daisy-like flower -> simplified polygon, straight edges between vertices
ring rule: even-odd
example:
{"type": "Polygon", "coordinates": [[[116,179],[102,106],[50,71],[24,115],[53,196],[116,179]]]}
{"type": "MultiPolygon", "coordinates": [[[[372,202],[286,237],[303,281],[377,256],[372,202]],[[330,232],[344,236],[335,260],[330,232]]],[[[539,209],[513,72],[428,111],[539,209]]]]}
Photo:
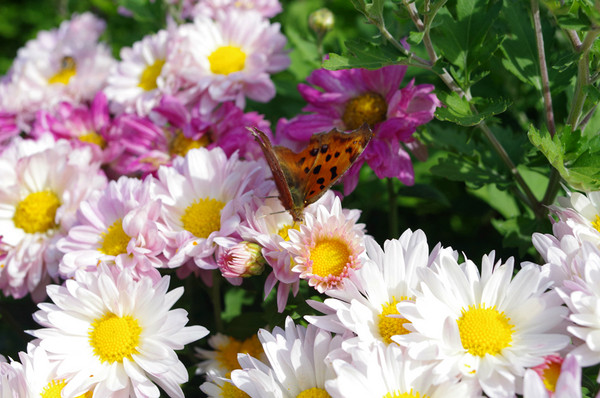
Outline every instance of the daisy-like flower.
{"type": "Polygon", "coordinates": [[[4,79],[0,79],[0,146],[11,138],[19,134],[22,126],[19,125],[19,112],[20,106],[15,103],[15,98],[19,98],[16,94],[16,85],[7,83],[4,79]]]}
{"type": "Polygon", "coordinates": [[[299,278],[308,280],[308,284],[322,293],[328,289],[341,288],[351,269],[360,269],[364,260],[364,224],[357,224],[359,212],[348,213],[343,211],[340,199],[336,197],[332,206],[328,209],[326,206],[313,204],[314,208],[314,214],[306,212],[304,221],[299,230],[292,229],[288,230],[289,241],[282,244],[292,256],[295,263],[293,271],[299,273],[299,278]]]}
{"type": "Polygon", "coordinates": [[[332,398],[395,397],[429,397],[433,398],[452,397],[481,397],[480,390],[472,385],[454,380],[444,382],[440,384],[434,384],[432,374],[433,363],[410,358],[403,349],[396,345],[389,345],[373,342],[369,344],[363,342],[350,348],[351,360],[333,359],[333,366],[337,377],[327,381],[325,385],[328,392],[332,398]]]}
{"type": "Polygon", "coordinates": [[[225,103],[204,113],[200,112],[200,104],[195,105],[191,111],[186,108],[181,101],[173,97],[164,96],[159,104],[147,118],[128,114],[117,117],[116,128],[119,132],[119,142],[124,149],[115,163],[111,166],[118,172],[124,174],[142,174],[155,173],[161,165],[170,165],[175,156],[185,156],[190,149],[204,147],[208,148],[221,147],[229,157],[237,150],[240,157],[247,159],[256,159],[263,155],[259,146],[248,132],[247,127],[257,127],[271,136],[269,124],[261,115],[254,112],[245,113],[231,102],[225,103]]]}
{"type": "Polygon", "coordinates": [[[208,332],[203,326],[185,326],[188,321],[186,312],[181,309],[170,310],[174,303],[183,294],[183,287],[168,292],[169,277],[164,277],[157,283],[146,277],[136,282],[128,271],[124,271],[115,276],[106,264],[101,264],[98,274],[78,270],[75,280],[67,280],[64,286],[52,285],[48,287],[48,294],[55,304],[43,303],[33,317],[43,328],[29,332],[39,339],[39,345],[47,351],[50,359],[60,362],[57,369],[57,376],[69,379],[62,395],[77,396],[93,388],[95,396],[110,397],[146,397],[160,395],[156,384],[170,397],[184,397],[180,385],[188,380],[188,375],[184,366],[179,360],[174,350],[180,350],[187,344],[205,336],[208,332]]]}
{"type": "Polygon", "coordinates": [[[120,53],[121,61],[113,67],[108,77],[107,86],[104,90],[111,103],[111,111],[118,113],[136,113],[141,116],[147,115],[159,102],[163,94],[174,94],[177,90],[177,80],[169,67],[169,43],[174,38],[165,30],[161,30],[155,34],[146,36],[131,47],[123,47],[120,53]]]}
{"type": "MultiPolygon", "coordinates": [[[[581,267],[581,278],[575,283],[567,283],[556,289],[560,296],[566,304],[571,312],[568,318],[573,324],[567,327],[567,331],[577,338],[581,340],[581,344],[571,351],[570,355],[575,357],[580,366],[586,367],[600,363],[600,352],[598,338],[600,326],[600,250],[588,243],[584,245],[585,261],[584,267],[581,267]]],[[[600,380],[600,373],[597,379],[600,380]]]]}
{"type": "Polygon", "coordinates": [[[76,270],[80,268],[95,271],[100,262],[115,264],[121,269],[128,268],[132,270],[136,278],[146,275],[156,282],[161,278],[157,269],[164,265],[162,253],[166,245],[166,240],[158,230],[161,205],[159,201],[151,196],[151,180],[147,179],[143,182],[135,178],[122,177],[117,181],[111,181],[106,189],[80,204],[77,223],[69,231],[68,235],[60,240],[56,246],[65,254],[59,266],[60,275],[66,279],[74,276],[76,270]]]}
{"type": "Polygon", "coordinates": [[[222,275],[226,278],[231,279],[239,279],[262,274],[265,267],[265,260],[261,252],[261,248],[258,244],[246,241],[242,241],[228,249],[222,254],[218,260],[218,265],[222,275]]]}
{"type": "Polygon", "coordinates": [[[107,74],[114,61],[107,45],[98,42],[98,38],[105,28],[105,23],[89,12],[79,15],[74,15],[71,20],[63,22],[58,29],[39,32],[37,38],[29,41],[19,51],[9,73],[10,77],[9,81],[17,87],[18,97],[12,99],[21,105],[19,111],[33,117],[32,112],[42,109],[49,109],[54,105],[62,101],[78,104],[92,99],[97,92],[104,86],[107,74]]]}
{"type": "Polygon", "coordinates": [[[394,336],[393,340],[407,348],[411,357],[438,362],[433,369],[433,382],[438,383],[458,377],[466,381],[478,384],[489,397],[511,397],[521,389],[525,369],[543,363],[545,356],[559,351],[569,343],[570,337],[555,332],[564,321],[567,311],[553,291],[547,292],[548,284],[544,283],[540,270],[534,265],[524,266],[511,281],[513,273],[513,258],[504,263],[495,263],[493,252],[483,257],[480,273],[476,265],[469,260],[460,265],[449,252],[441,251],[433,266],[421,270],[421,289],[417,292],[415,302],[403,301],[397,305],[398,312],[411,323],[404,324],[412,333],[394,336]]]}
{"type": "Polygon", "coordinates": [[[284,70],[291,62],[284,48],[287,39],[280,32],[280,27],[278,23],[271,24],[257,12],[232,9],[216,15],[215,20],[202,16],[196,17],[193,24],[183,25],[178,31],[182,39],[177,52],[188,55],[183,61],[183,76],[202,90],[206,90],[209,99],[216,102],[235,101],[240,108],[244,108],[246,97],[259,102],[267,102],[275,96],[275,87],[270,78],[270,74],[284,70]]]}
{"type": "MultiPolygon", "coordinates": [[[[14,371],[13,380],[8,380],[15,398],[41,398],[60,397],[62,391],[66,386],[68,381],[63,377],[57,376],[57,369],[60,362],[50,360],[47,352],[42,348],[34,344],[29,343],[27,347],[27,352],[20,352],[19,355],[20,362],[13,361],[10,365],[14,371]]],[[[93,390],[90,390],[80,396],[82,397],[91,396],[93,390]]],[[[13,395],[0,395],[4,398],[13,397],[13,395]]]]}
{"type": "Polygon", "coordinates": [[[310,325],[306,328],[302,326],[296,326],[290,317],[286,317],[285,330],[277,327],[270,333],[263,329],[259,330],[258,334],[270,366],[248,355],[241,355],[237,357],[243,369],[233,371],[231,377],[233,384],[253,398],[274,397],[282,398],[287,397],[326,397],[325,383],[334,377],[333,369],[330,364],[325,358],[332,352],[339,349],[343,340],[341,336],[333,337],[327,332],[310,325]]]}
{"type": "Polygon", "coordinates": [[[56,242],[68,233],[75,220],[75,215],[80,202],[96,190],[101,189],[106,185],[106,179],[99,169],[99,163],[90,163],[91,152],[85,148],[73,149],[67,141],[61,140],[56,142],[48,135],[37,141],[15,139],[12,145],[5,150],[0,157],[0,174],[2,178],[0,189],[0,233],[6,256],[0,265],[0,288],[7,294],[19,299],[30,292],[35,300],[45,297],[45,286],[50,280],[50,276],[56,277],[61,254],[56,248],[56,242]]]}
{"type": "Polygon", "coordinates": [[[201,148],[190,150],[185,158],[178,157],[174,161],[172,167],[161,167],[158,172],[158,178],[156,186],[157,197],[162,200],[165,235],[169,240],[165,251],[169,267],[179,267],[191,259],[202,269],[216,269],[217,265],[214,255],[217,247],[229,248],[240,241],[237,229],[241,219],[238,213],[253,195],[266,196],[265,185],[271,186],[265,177],[265,170],[260,162],[239,160],[236,154],[228,158],[220,147],[210,150],[201,148]]]}
{"type": "Polygon", "coordinates": [[[568,355],[564,359],[557,355],[548,355],[544,363],[533,368],[527,370],[524,377],[524,398],[569,398],[581,397],[581,368],[573,355],[568,355]]]}
{"type": "Polygon", "coordinates": [[[106,97],[103,92],[98,92],[89,107],[85,105],[77,106],[67,102],[62,102],[52,111],[41,110],[37,114],[30,134],[35,137],[50,133],[57,139],[68,139],[74,147],[89,146],[94,155],[94,159],[104,164],[113,160],[120,153],[121,145],[115,134],[109,112],[106,97]]]}
{"type": "Polygon", "coordinates": [[[196,356],[202,360],[198,365],[198,373],[208,374],[215,376],[229,377],[233,370],[241,368],[238,361],[238,354],[247,354],[262,361],[266,361],[266,359],[263,348],[256,334],[244,340],[239,340],[220,333],[218,333],[209,337],[208,343],[212,350],[196,348],[196,356]]]}
{"type": "Polygon", "coordinates": [[[430,266],[437,257],[440,249],[439,243],[430,254],[425,234],[420,230],[413,232],[407,229],[399,239],[385,241],[383,250],[372,238],[365,238],[368,259],[363,266],[352,274],[341,289],[328,290],[326,294],[331,297],[322,302],[309,301],[310,305],[327,315],[321,316],[305,316],[308,321],[323,329],[337,333],[352,332],[360,342],[370,342],[377,341],[386,344],[392,343],[392,336],[409,333],[403,324],[408,321],[403,318],[389,316],[398,313],[396,305],[400,301],[413,300],[421,280],[418,273],[419,269],[430,266]]]}
{"type": "Polygon", "coordinates": [[[193,18],[199,15],[203,15],[213,19],[220,13],[225,12],[231,9],[248,10],[256,11],[266,18],[271,18],[278,14],[283,10],[279,0],[183,0],[182,18],[193,18]]]}
{"type": "Polygon", "coordinates": [[[442,104],[432,92],[434,87],[430,85],[415,85],[413,81],[401,89],[399,87],[406,71],[406,66],[392,65],[375,70],[353,69],[333,71],[322,69],[313,71],[306,81],[311,85],[301,84],[297,87],[308,104],[303,110],[311,113],[298,116],[288,122],[282,121],[277,131],[293,140],[307,142],[313,134],[328,131],[334,128],[344,131],[353,131],[366,122],[375,134],[363,154],[344,177],[344,193],[348,194],[354,190],[358,181],[358,172],[362,164],[366,161],[379,178],[389,177],[397,178],[405,184],[410,185],[414,184],[414,173],[411,161],[406,149],[413,149],[419,146],[412,136],[417,127],[432,120],[435,109],[442,104]]]}

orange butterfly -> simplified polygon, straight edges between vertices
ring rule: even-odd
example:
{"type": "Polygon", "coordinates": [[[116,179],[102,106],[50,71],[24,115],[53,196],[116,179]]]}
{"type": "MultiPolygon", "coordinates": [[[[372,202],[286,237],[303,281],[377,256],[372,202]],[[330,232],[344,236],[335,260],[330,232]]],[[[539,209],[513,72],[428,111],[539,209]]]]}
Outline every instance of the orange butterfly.
{"type": "Polygon", "coordinates": [[[271,169],[275,183],[279,193],[279,198],[283,206],[291,215],[295,222],[303,222],[303,209],[318,200],[329,188],[339,180],[356,160],[366,147],[373,135],[366,123],[358,129],[348,134],[334,129],[330,131],[313,135],[307,147],[297,154],[288,148],[280,146],[273,147],[268,137],[261,131],[257,129],[249,129],[262,149],[268,164],[271,169]]]}

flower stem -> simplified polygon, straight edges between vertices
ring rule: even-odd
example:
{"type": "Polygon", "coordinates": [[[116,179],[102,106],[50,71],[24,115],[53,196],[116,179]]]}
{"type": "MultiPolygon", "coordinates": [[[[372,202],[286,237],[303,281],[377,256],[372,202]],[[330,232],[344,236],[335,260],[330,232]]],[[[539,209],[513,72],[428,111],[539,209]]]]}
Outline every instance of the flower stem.
{"type": "Polygon", "coordinates": [[[386,179],[388,191],[389,205],[389,236],[395,238],[399,237],[398,212],[397,198],[398,196],[394,186],[392,177],[386,179]]]}
{"type": "Polygon", "coordinates": [[[575,90],[571,107],[567,122],[570,125],[575,129],[577,128],[579,121],[587,95],[584,88],[589,84],[590,80],[589,65],[589,56],[590,50],[594,42],[600,34],[600,29],[596,27],[595,29],[588,31],[580,48],[581,53],[578,64],[578,72],[575,90]]]}
{"type": "Polygon", "coordinates": [[[552,106],[552,99],[549,84],[549,79],[546,61],[543,36],[540,15],[539,4],[538,0],[531,0],[531,6],[538,52],[538,59],[542,84],[542,91],[546,114],[547,127],[552,138],[555,135],[556,131],[553,111],[552,106]]]}
{"type": "Polygon", "coordinates": [[[218,270],[213,271],[213,283],[210,289],[211,301],[212,301],[215,326],[216,329],[215,332],[219,332],[223,331],[223,324],[221,316],[222,311],[221,300],[221,276],[218,270]]]}

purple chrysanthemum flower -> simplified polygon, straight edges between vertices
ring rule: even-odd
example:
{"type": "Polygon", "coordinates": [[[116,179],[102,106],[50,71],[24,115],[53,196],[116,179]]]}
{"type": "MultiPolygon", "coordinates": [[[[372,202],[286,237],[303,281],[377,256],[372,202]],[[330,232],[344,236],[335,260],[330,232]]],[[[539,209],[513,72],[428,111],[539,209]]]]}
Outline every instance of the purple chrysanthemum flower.
{"type": "Polygon", "coordinates": [[[313,134],[330,130],[334,128],[345,131],[355,130],[367,122],[375,134],[361,157],[344,177],[344,193],[348,195],[357,185],[359,168],[366,161],[380,178],[388,177],[400,179],[404,184],[410,185],[414,183],[414,173],[410,157],[406,151],[418,144],[412,136],[417,127],[432,120],[435,109],[442,104],[433,92],[433,85],[415,85],[413,80],[405,87],[399,88],[406,71],[406,66],[392,65],[377,70],[355,69],[332,71],[323,69],[315,70],[307,79],[308,84],[299,84],[298,89],[308,104],[303,110],[311,114],[300,115],[289,121],[282,120],[277,130],[283,135],[282,139],[307,142],[313,134]]]}

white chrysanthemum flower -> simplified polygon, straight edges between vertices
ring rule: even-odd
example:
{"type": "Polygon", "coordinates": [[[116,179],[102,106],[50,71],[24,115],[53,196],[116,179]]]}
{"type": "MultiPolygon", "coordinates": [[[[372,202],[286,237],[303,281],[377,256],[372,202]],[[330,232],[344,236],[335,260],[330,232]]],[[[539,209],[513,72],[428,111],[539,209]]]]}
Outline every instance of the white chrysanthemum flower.
{"type": "Polygon", "coordinates": [[[179,32],[181,39],[177,53],[187,55],[183,59],[183,76],[202,90],[207,89],[209,98],[216,102],[235,101],[240,108],[244,107],[246,97],[259,102],[267,102],[275,96],[275,88],[269,74],[281,71],[289,66],[290,60],[285,50],[286,38],[280,31],[279,23],[271,24],[257,12],[249,11],[243,12],[233,9],[218,15],[215,20],[202,16],[195,18],[194,23],[181,26],[179,32]]]}
{"type": "Polygon", "coordinates": [[[558,197],[557,200],[559,204],[562,208],[554,206],[552,208],[553,211],[560,214],[563,210],[567,209],[571,210],[576,214],[570,213],[571,217],[569,218],[576,218],[577,221],[590,227],[598,232],[598,240],[597,244],[600,244],[600,191],[584,193],[574,192],[567,191],[568,197],[558,197]]]}
{"type": "Polygon", "coordinates": [[[239,353],[251,355],[253,357],[265,361],[264,351],[256,334],[244,340],[238,340],[232,337],[219,333],[209,337],[208,344],[214,350],[209,350],[196,348],[196,356],[204,360],[198,364],[198,373],[202,373],[219,376],[229,377],[232,371],[240,368],[238,357],[239,353]]]}
{"type": "Polygon", "coordinates": [[[426,236],[421,230],[414,231],[406,230],[399,239],[385,241],[383,250],[373,239],[365,239],[368,259],[362,267],[353,273],[341,289],[328,290],[326,294],[331,297],[322,302],[309,301],[309,304],[327,315],[321,316],[305,316],[308,321],[323,329],[337,333],[351,332],[356,335],[358,340],[365,342],[379,341],[390,345],[393,335],[410,333],[403,325],[408,320],[388,315],[398,314],[396,305],[399,301],[414,300],[416,291],[421,280],[417,270],[430,266],[436,258],[440,250],[439,243],[430,254],[426,236]]]}
{"type": "MultiPolygon", "coordinates": [[[[48,356],[48,354],[43,348],[30,343],[27,347],[27,352],[20,352],[19,355],[20,362],[13,361],[10,364],[14,371],[13,379],[8,381],[15,398],[40,398],[61,397],[61,393],[68,382],[65,378],[57,376],[57,369],[61,362],[51,360],[48,356]]],[[[76,398],[86,398],[92,395],[91,389],[76,398]]],[[[13,395],[4,395],[0,393],[1,398],[6,398],[13,397],[13,395]]]]}
{"type": "Polygon", "coordinates": [[[294,325],[292,318],[286,318],[285,330],[277,327],[270,333],[263,329],[259,330],[258,334],[270,366],[263,363],[248,355],[241,355],[237,358],[242,366],[242,370],[233,370],[231,378],[233,384],[253,398],[271,397],[276,398],[316,397],[327,396],[325,390],[325,382],[335,377],[330,363],[324,359],[332,352],[339,349],[343,340],[341,336],[333,337],[327,332],[310,325],[306,328],[294,325]]]}
{"type": "MultiPolygon", "coordinates": [[[[577,360],[580,366],[585,367],[600,363],[600,257],[600,251],[588,243],[584,248],[586,256],[585,265],[582,269],[582,277],[577,284],[571,284],[555,289],[571,311],[569,318],[573,325],[566,327],[569,332],[583,343],[570,352],[577,360]]],[[[600,382],[600,373],[596,380],[600,382]]]]}
{"type": "Polygon", "coordinates": [[[200,386],[201,391],[205,393],[208,398],[243,398],[250,396],[244,392],[234,385],[231,380],[223,377],[215,376],[208,374],[208,380],[200,386]]]}
{"type": "Polygon", "coordinates": [[[356,224],[360,212],[343,212],[340,199],[336,197],[331,207],[314,203],[313,213],[306,212],[304,221],[299,230],[288,229],[289,242],[284,242],[284,247],[290,252],[296,264],[292,271],[300,273],[300,279],[308,279],[309,285],[315,287],[321,293],[329,289],[341,288],[351,269],[360,269],[364,260],[364,224],[356,224]]]}
{"type": "Polygon", "coordinates": [[[56,248],[56,242],[67,233],[74,222],[79,203],[96,190],[102,189],[106,184],[106,179],[99,169],[99,163],[90,163],[91,153],[88,148],[74,150],[66,140],[55,142],[52,138],[44,137],[38,142],[27,140],[15,139],[12,146],[6,149],[0,156],[0,174],[2,178],[0,189],[0,233],[7,255],[0,263],[0,288],[8,295],[18,298],[30,292],[35,300],[39,300],[45,296],[45,285],[49,283],[50,277],[58,276],[58,264],[62,255],[56,248]]]}
{"type": "Polygon", "coordinates": [[[157,197],[162,200],[165,234],[169,240],[165,254],[169,258],[168,267],[179,267],[192,258],[198,267],[205,269],[216,269],[217,265],[214,255],[217,246],[230,247],[239,241],[234,236],[241,219],[238,212],[253,195],[265,196],[264,187],[267,183],[264,169],[260,162],[239,160],[236,153],[228,158],[220,147],[209,150],[205,148],[193,149],[188,152],[185,158],[177,157],[173,162],[173,167],[161,167],[158,172],[157,197]]]}
{"type": "Polygon", "coordinates": [[[509,259],[505,264],[494,263],[494,252],[483,257],[481,274],[475,264],[469,260],[460,265],[450,253],[442,251],[432,267],[421,269],[422,284],[414,302],[404,301],[397,305],[398,312],[411,322],[404,324],[412,333],[394,336],[393,340],[406,347],[411,357],[438,362],[433,369],[434,383],[458,377],[479,384],[487,395],[497,397],[511,397],[521,389],[525,369],[542,363],[545,356],[559,351],[569,343],[570,337],[555,332],[564,322],[567,311],[554,292],[545,292],[549,285],[543,282],[543,277],[537,266],[529,265],[522,268],[511,281],[513,273],[513,258],[509,259]]]}
{"type": "Polygon", "coordinates": [[[376,397],[388,398],[399,397],[413,398],[424,397],[436,398],[449,397],[481,397],[480,390],[472,384],[457,381],[456,379],[438,384],[433,383],[432,371],[433,363],[410,358],[401,347],[394,344],[387,345],[376,342],[370,344],[362,343],[350,349],[351,361],[340,359],[333,360],[333,366],[337,377],[326,382],[325,387],[332,398],[353,398],[376,397]]]}
{"type": "Polygon", "coordinates": [[[15,99],[21,104],[21,111],[32,115],[39,108],[47,109],[61,101],[76,103],[89,100],[104,86],[108,72],[114,61],[107,45],[98,42],[98,38],[105,28],[105,23],[90,13],[84,13],[62,23],[58,29],[39,32],[37,38],[29,41],[26,46],[20,49],[10,71],[10,82],[18,87],[19,98],[15,99]]]}
{"type": "Polygon", "coordinates": [[[166,30],[161,30],[155,34],[146,36],[140,41],[134,43],[132,47],[123,47],[120,53],[121,61],[113,67],[108,77],[107,86],[104,91],[111,102],[111,111],[118,113],[136,113],[142,116],[147,115],[159,102],[163,94],[173,93],[172,85],[175,77],[170,75],[167,63],[170,43],[173,39],[166,30]]]}
{"type": "Polygon", "coordinates": [[[205,336],[209,332],[202,326],[185,326],[188,321],[186,310],[170,308],[184,292],[181,287],[168,292],[169,277],[164,277],[157,284],[147,277],[135,282],[130,272],[124,271],[115,276],[106,264],[101,264],[98,273],[91,273],[81,270],[77,272],[75,280],[67,280],[64,286],[52,285],[48,287],[48,294],[54,303],[42,303],[33,318],[44,328],[29,332],[39,339],[39,345],[47,351],[50,359],[60,361],[56,375],[69,380],[62,395],[77,396],[93,388],[95,396],[108,397],[146,397],[159,395],[158,384],[169,397],[184,397],[180,385],[188,380],[187,370],[179,360],[174,350],[180,350],[187,344],[205,336]]]}
{"type": "Polygon", "coordinates": [[[151,179],[141,180],[123,176],[117,181],[111,181],[108,187],[80,205],[77,224],[69,230],[68,235],[57,243],[58,249],[65,253],[59,265],[59,272],[64,279],[74,277],[76,270],[81,268],[95,271],[100,262],[115,264],[119,269],[130,268],[136,276],[146,275],[157,281],[161,278],[157,268],[164,266],[162,253],[166,245],[166,240],[159,231],[160,201],[152,197],[150,191],[151,179]]]}

